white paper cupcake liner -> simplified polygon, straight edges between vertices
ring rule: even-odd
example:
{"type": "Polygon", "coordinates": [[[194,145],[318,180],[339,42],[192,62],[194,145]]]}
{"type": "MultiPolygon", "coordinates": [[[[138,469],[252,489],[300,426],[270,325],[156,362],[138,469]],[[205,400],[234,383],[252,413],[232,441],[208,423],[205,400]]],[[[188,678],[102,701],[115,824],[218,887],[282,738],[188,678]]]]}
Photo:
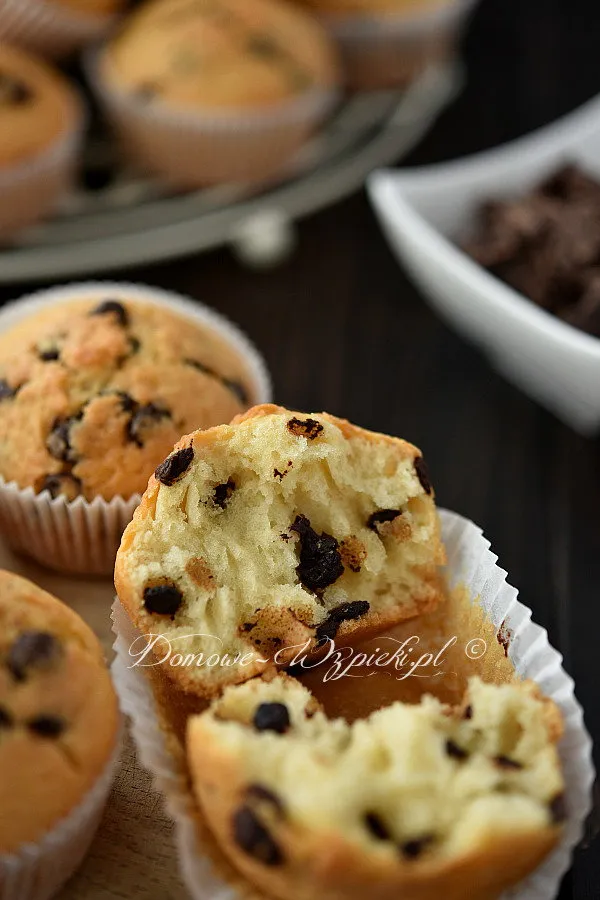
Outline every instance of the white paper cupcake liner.
{"type": "Polygon", "coordinates": [[[190,189],[221,183],[258,183],[276,177],[334,107],[339,95],[335,88],[316,88],[271,110],[251,112],[245,110],[216,112],[210,110],[184,111],[173,110],[159,101],[147,102],[124,91],[118,91],[108,86],[101,75],[98,55],[94,54],[87,62],[89,78],[128,155],[135,164],[158,175],[174,187],[190,189]]]}
{"type": "MultiPolygon", "coordinates": [[[[504,894],[502,900],[554,900],[561,880],[569,867],[574,849],[582,837],[585,820],[591,808],[591,791],[594,778],[591,740],[584,725],[582,710],[574,695],[574,683],[562,667],[562,657],[549,643],[546,631],[531,621],[531,611],[517,600],[517,590],[506,583],[506,572],[496,565],[497,559],[479,528],[455,513],[441,510],[442,532],[448,555],[448,573],[451,586],[465,585],[472,603],[478,602],[497,628],[503,623],[503,630],[510,638],[508,653],[518,675],[536,681],[545,695],[553,699],[562,711],[565,731],[559,747],[565,781],[568,816],[560,844],[535,873],[519,886],[504,894]]],[[[200,845],[194,818],[195,805],[183,773],[170,753],[156,713],[155,701],[149,684],[139,668],[131,668],[130,646],[139,634],[131,623],[117,599],[113,607],[116,657],[111,670],[123,711],[130,717],[133,736],[141,762],[154,776],[156,788],[165,796],[169,811],[176,823],[176,836],[182,874],[193,900],[239,900],[240,894],[217,873],[210,857],[200,845]]]]}
{"type": "Polygon", "coordinates": [[[443,0],[436,5],[408,11],[404,14],[371,14],[347,16],[323,16],[322,22],[340,47],[349,86],[360,89],[371,89],[405,85],[412,81],[430,65],[442,62],[455,54],[460,34],[468,15],[478,0],[443,0]]]}
{"type": "Polygon", "coordinates": [[[116,19],[116,15],[103,15],[88,13],[81,13],[44,0],[4,0],[0,5],[0,40],[30,49],[50,58],[58,58],[63,57],[92,42],[100,39],[108,30],[116,19]]]}
{"type": "Polygon", "coordinates": [[[77,166],[84,125],[84,114],[79,110],[75,124],[50,147],[44,152],[25,163],[0,170],[0,240],[7,240],[23,229],[34,224],[53,212],[59,202],[72,187],[77,166]]]}
{"type": "Polygon", "coordinates": [[[78,868],[87,852],[99,825],[114,778],[121,751],[121,734],[120,731],[110,759],[100,776],[75,809],[63,819],[37,843],[24,845],[16,853],[0,856],[0,900],[49,900],[78,868]]]}
{"type": "MultiPolygon", "coordinates": [[[[123,532],[141,499],[141,494],[136,494],[128,498],[116,497],[109,501],[96,497],[91,502],[80,496],[70,503],[62,496],[52,499],[47,490],[37,495],[31,487],[21,488],[14,482],[7,483],[0,477],[0,532],[12,547],[51,569],[82,575],[112,575],[115,558],[123,532]]],[[[242,331],[225,317],[201,303],[158,288],[121,282],[88,282],[44,290],[0,308],[0,334],[50,304],[83,299],[98,301],[108,296],[117,296],[165,307],[213,330],[233,348],[244,363],[251,380],[251,394],[254,404],[270,402],[272,395],[271,380],[264,361],[258,351],[242,331]]]]}

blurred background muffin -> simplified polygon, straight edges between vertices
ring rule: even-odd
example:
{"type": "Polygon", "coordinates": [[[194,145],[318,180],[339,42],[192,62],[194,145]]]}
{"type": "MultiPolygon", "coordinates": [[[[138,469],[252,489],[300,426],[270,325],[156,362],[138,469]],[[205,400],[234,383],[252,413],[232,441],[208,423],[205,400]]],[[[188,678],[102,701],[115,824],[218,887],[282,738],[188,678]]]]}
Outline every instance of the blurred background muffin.
{"type": "Polygon", "coordinates": [[[383,88],[408,85],[431,64],[444,62],[456,54],[460,32],[466,14],[474,4],[474,0],[298,0],[318,15],[340,47],[348,86],[357,89],[383,88]]]}
{"type": "Polygon", "coordinates": [[[10,42],[52,58],[64,57],[102,36],[114,22],[116,14],[126,6],[126,0],[5,0],[0,6],[0,42],[10,42]]]}
{"type": "Polygon", "coordinates": [[[96,830],[112,779],[119,735],[119,717],[117,700],[98,640],[88,626],[67,606],[29,581],[6,571],[0,571],[0,798],[0,886],[3,896],[34,900],[50,897],[79,865],[96,830]],[[12,855],[10,866],[2,865],[6,853],[12,855]]]}
{"type": "Polygon", "coordinates": [[[176,186],[189,188],[225,181],[253,182],[275,176],[321,121],[334,100],[338,74],[335,51],[322,28],[302,10],[277,0],[215,0],[205,5],[189,0],[154,0],[135,11],[101,55],[97,69],[97,83],[109,113],[131,158],[176,186]]]}
{"type": "Polygon", "coordinates": [[[57,202],[70,186],[75,167],[81,129],[82,114],[78,97],[66,80],[54,69],[22,51],[0,44],[0,238],[36,221],[53,210],[57,202]]]}

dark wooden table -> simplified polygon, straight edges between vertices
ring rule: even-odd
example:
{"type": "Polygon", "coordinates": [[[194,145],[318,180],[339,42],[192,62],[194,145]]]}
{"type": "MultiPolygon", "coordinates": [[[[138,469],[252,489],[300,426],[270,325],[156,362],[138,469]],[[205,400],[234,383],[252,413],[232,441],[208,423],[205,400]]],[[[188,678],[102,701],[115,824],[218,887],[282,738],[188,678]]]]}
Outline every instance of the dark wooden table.
{"type": "MultiPolygon", "coordinates": [[[[300,246],[294,258],[276,271],[257,273],[244,270],[225,252],[127,273],[128,277],[185,292],[212,305],[238,322],[263,350],[276,382],[276,400],[297,409],[332,411],[365,426],[403,436],[422,447],[432,470],[440,503],[479,522],[525,602],[563,653],[585,709],[588,726],[600,747],[600,443],[578,437],[492,372],[484,359],[438,321],[392,258],[363,193],[300,225],[300,246]]],[[[470,79],[466,90],[411,157],[412,164],[436,161],[476,151],[518,136],[565,113],[600,90],[600,8],[595,0],[483,0],[464,45],[470,79]]],[[[564,883],[560,900],[598,900],[600,896],[600,841],[589,840],[564,883]]],[[[0,301],[22,293],[20,289],[0,291],[0,301]]]]}

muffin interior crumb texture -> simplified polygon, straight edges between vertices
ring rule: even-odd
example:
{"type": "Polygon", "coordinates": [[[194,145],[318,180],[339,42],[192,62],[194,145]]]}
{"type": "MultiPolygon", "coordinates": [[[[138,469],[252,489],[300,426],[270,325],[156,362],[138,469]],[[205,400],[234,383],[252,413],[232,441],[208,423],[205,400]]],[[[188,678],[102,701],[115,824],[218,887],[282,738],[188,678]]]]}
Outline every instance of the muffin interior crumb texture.
{"type": "Polygon", "coordinates": [[[323,848],[332,834],[340,835],[359,851],[410,866],[429,865],[476,852],[501,834],[525,834],[557,825],[565,818],[563,780],[556,746],[562,727],[559,711],[529,682],[496,686],[472,678],[462,707],[448,708],[429,695],[418,705],[396,703],[350,725],[342,720],[330,720],[316,708],[313,696],[294,679],[279,675],[269,683],[257,680],[227,690],[209,711],[189,723],[188,744],[192,773],[201,804],[215,803],[218,777],[202,764],[206,747],[224,762],[222,771],[237,772],[239,803],[226,827],[237,851],[268,867],[285,863],[287,853],[293,854],[296,829],[306,829],[323,848]],[[258,832],[244,827],[252,819],[262,828],[263,841],[249,839],[258,832]]]}
{"type": "Polygon", "coordinates": [[[248,406],[252,389],[245,362],[221,336],[209,327],[180,317],[167,308],[110,294],[105,297],[51,304],[0,336],[0,475],[6,480],[73,501],[78,497],[129,497],[145,489],[149,476],[183,432],[226,422],[248,406]]]}
{"type": "Polygon", "coordinates": [[[177,654],[218,654],[222,661],[209,667],[188,661],[185,671],[188,685],[246,679],[257,672],[256,666],[275,657],[278,664],[287,664],[307,641],[311,650],[369,626],[381,627],[433,607],[441,598],[438,565],[444,562],[431,486],[419,451],[403,441],[369,433],[325,414],[301,414],[274,407],[258,407],[237,422],[186,438],[158,469],[140,510],[125,534],[117,564],[116,581],[121,599],[141,629],[165,635],[172,645],[171,671],[183,675],[177,654]],[[256,665],[226,667],[222,660],[251,651],[256,665]]]}

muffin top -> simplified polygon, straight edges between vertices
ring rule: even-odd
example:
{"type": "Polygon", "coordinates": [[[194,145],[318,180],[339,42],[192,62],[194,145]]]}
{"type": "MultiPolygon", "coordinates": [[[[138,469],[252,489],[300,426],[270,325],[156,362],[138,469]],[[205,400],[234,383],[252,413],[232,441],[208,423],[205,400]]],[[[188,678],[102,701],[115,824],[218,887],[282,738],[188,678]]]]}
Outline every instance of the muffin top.
{"type": "Polygon", "coordinates": [[[250,405],[254,388],[245,362],[215,330],[156,305],[108,295],[105,299],[70,300],[49,306],[0,335],[0,475],[7,481],[72,500],[81,495],[91,501],[96,495],[108,500],[117,495],[128,497],[145,489],[149,477],[183,433],[227,422],[250,405]]]}
{"type": "Polygon", "coordinates": [[[65,79],[48,65],[25,53],[0,43],[0,169],[31,160],[47,148],[76,122],[78,115],[78,102],[75,94],[65,79]]]}
{"type": "Polygon", "coordinates": [[[301,10],[281,2],[270,0],[154,0],[133,14],[107,49],[103,63],[103,73],[109,84],[135,95],[146,103],[163,101],[178,109],[208,108],[212,109],[267,108],[295,97],[313,88],[332,86],[338,80],[335,53],[327,36],[318,24],[301,10]]]}
{"type": "Polygon", "coordinates": [[[68,607],[30,582],[5,571],[0,571],[0,773],[0,854],[12,852],[24,843],[37,841],[78,804],[104,770],[115,746],[119,720],[116,698],[99,643],[87,625],[68,607]]]}

